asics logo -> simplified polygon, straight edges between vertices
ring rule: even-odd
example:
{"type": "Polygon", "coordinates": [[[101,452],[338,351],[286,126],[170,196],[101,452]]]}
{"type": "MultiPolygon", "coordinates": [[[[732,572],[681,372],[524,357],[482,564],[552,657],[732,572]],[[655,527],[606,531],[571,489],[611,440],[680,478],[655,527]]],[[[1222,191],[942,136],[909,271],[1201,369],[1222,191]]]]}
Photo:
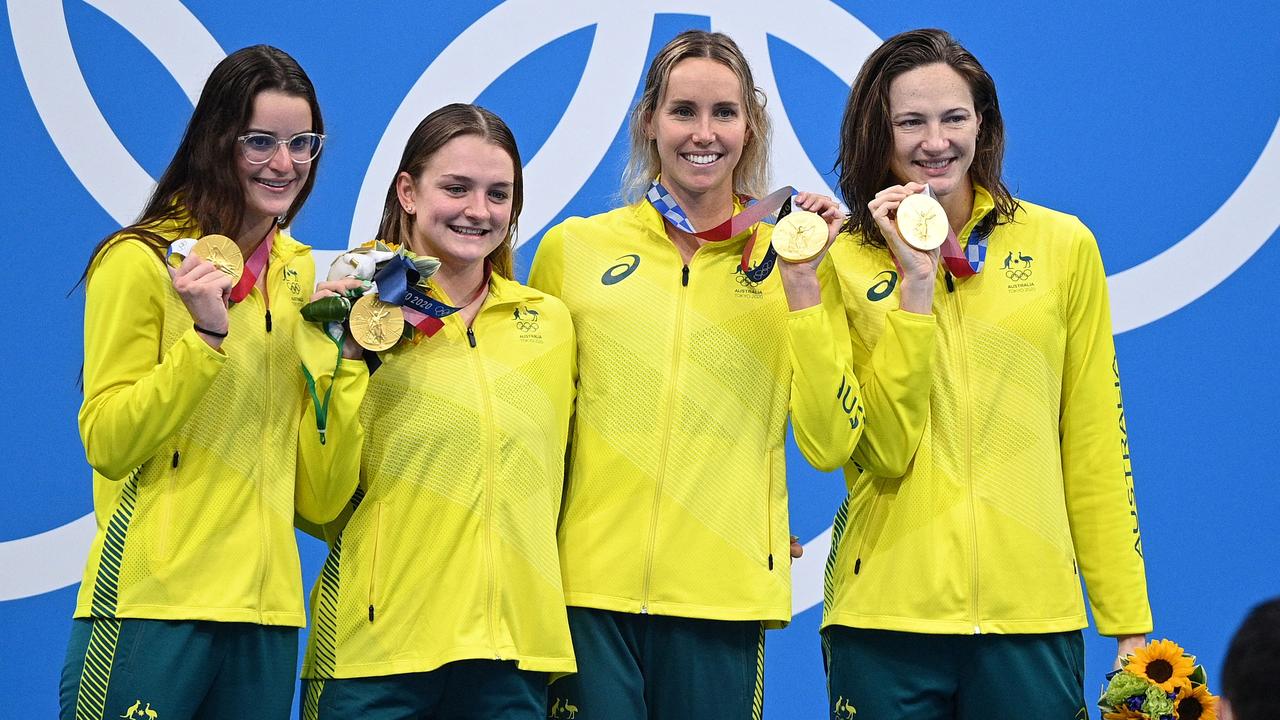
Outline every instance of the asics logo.
{"type": "Polygon", "coordinates": [[[628,254],[617,259],[623,261],[606,269],[601,278],[602,284],[607,286],[615,284],[625,279],[635,271],[640,263],[640,257],[636,254],[628,254]]]}
{"type": "Polygon", "coordinates": [[[896,286],[898,276],[895,271],[887,270],[880,273],[875,276],[877,278],[884,276],[884,279],[874,284],[868,288],[866,295],[867,299],[873,302],[882,300],[890,295],[896,286]]]}

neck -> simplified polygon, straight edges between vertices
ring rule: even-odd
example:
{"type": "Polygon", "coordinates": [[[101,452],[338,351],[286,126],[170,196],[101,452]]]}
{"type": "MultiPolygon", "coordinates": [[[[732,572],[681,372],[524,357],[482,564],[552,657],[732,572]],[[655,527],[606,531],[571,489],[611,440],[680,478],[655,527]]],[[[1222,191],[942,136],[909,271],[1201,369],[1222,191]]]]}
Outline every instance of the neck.
{"type": "Polygon", "coordinates": [[[975,195],[971,181],[966,178],[958,189],[939,200],[946,213],[950,227],[958,235],[968,222],[972,215],[975,195]]]}
{"type": "Polygon", "coordinates": [[[700,193],[689,194],[671,188],[667,188],[679,203],[694,228],[700,232],[714,228],[730,218],[734,212],[732,188],[727,186],[700,193]]]}
{"type": "Polygon", "coordinates": [[[434,281],[455,305],[470,302],[484,278],[484,260],[463,266],[443,262],[433,277],[434,281]]]}
{"type": "Polygon", "coordinates": [[[242,225],[238,234],[234,239],[242,254],[246,259],[254,252],[265,238],[275,221],[274,216],[258,219],[247,219],[242,225]]]}

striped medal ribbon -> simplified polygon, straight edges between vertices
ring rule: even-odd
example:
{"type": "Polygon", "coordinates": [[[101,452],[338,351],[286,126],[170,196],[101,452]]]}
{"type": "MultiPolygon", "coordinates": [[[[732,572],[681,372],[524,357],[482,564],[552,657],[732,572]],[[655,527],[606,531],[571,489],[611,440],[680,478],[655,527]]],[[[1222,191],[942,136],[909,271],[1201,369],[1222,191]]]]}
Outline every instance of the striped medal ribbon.
{"type": "MultiPolygon", "coordinates": [[[[678,229],[695,237],[711,242],[720,242],[736,236],[776,213],[775,222],[791,212],[791,198],[798,193],[790,186],[781,187],[759,201],[745,196],[739,196],[739,200],[745,205],[744,209],[716,227],[700,232],[694,229],[686,213],[675,198],[656,178],[651,184],[645,196],[666,222],[678,229]]],[[[754,228],[744,247],[740,267],[745,276],[753,282],[760,282],[769,276],[777,262],[776,251],[770,246],[760,264],[753,268],[749,266],[757,235],[754,228]]]]}

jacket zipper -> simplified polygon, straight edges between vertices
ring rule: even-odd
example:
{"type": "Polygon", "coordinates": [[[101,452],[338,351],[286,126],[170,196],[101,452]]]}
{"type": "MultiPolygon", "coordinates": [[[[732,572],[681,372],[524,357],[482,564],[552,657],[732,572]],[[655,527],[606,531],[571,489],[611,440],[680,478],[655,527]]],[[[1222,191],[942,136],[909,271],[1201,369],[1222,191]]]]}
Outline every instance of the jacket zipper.
{"type": "Polygon", "coordinates": [[[859,535],[857,550],[855,554],[855,561],[853,570],[854,576],[860,573],[862,557],[863,552],[866,548],[866,542],[868,537],[872,531],[877,516],[876,513],[882,494],[879,479],[872,479],[873,491],[872,504],[868,512],[867,518],[861,533],[859,535]]]}
{"type": "Polygon", "coordinates": [[[969,506],[971,555],[970,562],[971,605],[971,617],[974,635],[982,633],[979,614],[979,564],[976,507],[973,473],[972,420],[968,362],[960,296],[955,290],[948,272],[947,279],[950,315],[956,341],[953,356],[960,371],[960,399],[964,421],[964,464],[969,506]]]}
{"type": "MultiPolygon", "coordinates": [[[[268,261],[262,289],[254,288],[250,294],[257,293],[264,307],[265,331],[263,363],[266,375],[266,391],[264,395],[264,409],[262,429],[269,426],[271,417],[273,390],[273,377],[271,363],[273,355],[271,346],[272,340],[272,327],[267,288],[271,280],[271,265],[268,261]]],[[[259,564],[260,568],[259,596],[258,601],[259,612],[265,609],[264,596],[268,570],[267,561],[269,556],[268,537],[268,519],[266,515],[264,492],[267,479],[264,472],[259,478],[257,484],[257,499],[260,529],[259,533],[261,552],[259,564]]],[[[272,450],[265,434],[260,430],[259,435],[261,446],[262,468],[267,468],[266,459],[272,450]]]]}
{"type": "Polygon", "coordinates": [[[658,472],[651,512],[651,520],[646,554],[641,612],[647,615],[651,586],[653,558],[655,549],[660,503],[670,442],[671,421],[676,393],[678,386],[686,295],[689,279],[689,264],[683,264],[681,274],[681,285],[677,297],[677,309],[672,348],[672,365],[665,409],[665,417],[663,425],[663,440],[658,463],[658,472]]]}
{"type": "MultiPolygon", "coordinates": [[[[776,451],[770,450],[765,457],[768,464],[766,491],[766,520],[764,537],[767,554],[767,567],[771,572],[774,568],[774,559],[771,542],[772,532],[772,504],[773,470],[776,451]]],[[[789,556],[790,548],[788,543],[788,558],[789,556]]]]}
{"type": "MultiPolygon", "coordinates": [[[[486,440],[484,454],[485,469],[484,502],[484,519],[485,527],[484,540],[486,560],[488,565],[487,582],[487,606],[486,611],[491,647],[498,648],[496,628],[496,565],[494,559],[492,542],[493,452],[494,443],[493,412],[492,404],[480,355],[476,352],[472,354],[478,388],[483,401],[486,440]]],[[[470,347],[476,350],[477,344],[473,327],[467,327],[466,333],[470,347]]],[[[495,660],[499,658],[495,653],[495,660]]]]}

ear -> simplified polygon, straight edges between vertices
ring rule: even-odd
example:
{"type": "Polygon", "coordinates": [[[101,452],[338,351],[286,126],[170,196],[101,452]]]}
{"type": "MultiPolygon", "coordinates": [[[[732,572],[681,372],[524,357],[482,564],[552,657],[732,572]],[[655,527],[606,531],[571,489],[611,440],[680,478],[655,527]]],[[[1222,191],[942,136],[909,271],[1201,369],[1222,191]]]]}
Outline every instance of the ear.
{"type": "Polygon", "coordinates": [[[411,176],[406,172],[401,171],[396,178],[396,192],[400,205],[405,212],[411,215],[415,214],[416,210],[416,184],[411,176]]]}
{"type": "Polygon", "coordinates": [[[656,131],[653,126],[653,116],[651,112],[644,117],[643,125],[646,138],[650,141],[654,141],[656,138],[656,131]]]}

